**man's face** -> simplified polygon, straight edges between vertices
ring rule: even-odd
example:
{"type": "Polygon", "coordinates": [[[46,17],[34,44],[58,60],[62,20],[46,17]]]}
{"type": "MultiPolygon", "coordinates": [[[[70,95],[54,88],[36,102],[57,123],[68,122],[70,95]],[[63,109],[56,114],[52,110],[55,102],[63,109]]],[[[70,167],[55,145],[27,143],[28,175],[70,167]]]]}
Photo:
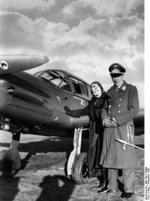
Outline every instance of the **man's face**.
{"type": "Polygon", "coordinates": [[[112,80],[115,86],[120,87],[122,85],[124,77],[124,75],[116,74],[112,75],[111,76],[112,80]]]}
{"type": "Polygon", "coordinates": [[[91,89],[93,96],[96,96],[94,97],[99,98],[102,94],[101,88],[100,88],[98,84],[95,83],[91,85],[91,89]]]}

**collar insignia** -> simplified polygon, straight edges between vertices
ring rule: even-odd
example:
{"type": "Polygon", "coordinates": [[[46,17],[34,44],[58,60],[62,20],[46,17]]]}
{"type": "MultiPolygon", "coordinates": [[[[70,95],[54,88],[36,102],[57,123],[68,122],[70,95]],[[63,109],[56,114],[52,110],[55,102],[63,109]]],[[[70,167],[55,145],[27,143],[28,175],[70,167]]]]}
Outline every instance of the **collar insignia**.
{"type": "Polygon", "coordinates": [[[121,88],[124,92],[126,90],[126,86],[124,86],[121,88]]]}

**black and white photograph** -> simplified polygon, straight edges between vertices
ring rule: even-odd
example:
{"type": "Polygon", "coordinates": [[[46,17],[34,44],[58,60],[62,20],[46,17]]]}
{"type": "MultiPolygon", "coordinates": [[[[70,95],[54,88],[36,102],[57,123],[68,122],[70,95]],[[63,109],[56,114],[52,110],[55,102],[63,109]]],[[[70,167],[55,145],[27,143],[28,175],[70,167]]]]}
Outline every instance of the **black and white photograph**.
{"type": "Polygon", "coordinates": [[[0,0],[0,201],[138,201],[150,201],[150,184],[149,137],[148,133],[150,128],[147,117],[145,127],[145,111],[148,118],[150,108],[148,95],[149,91],[149,59],[150,43],[148,39],[150,34],[148,16],[150,5],[147,0],[10,0],[0,0]]]}

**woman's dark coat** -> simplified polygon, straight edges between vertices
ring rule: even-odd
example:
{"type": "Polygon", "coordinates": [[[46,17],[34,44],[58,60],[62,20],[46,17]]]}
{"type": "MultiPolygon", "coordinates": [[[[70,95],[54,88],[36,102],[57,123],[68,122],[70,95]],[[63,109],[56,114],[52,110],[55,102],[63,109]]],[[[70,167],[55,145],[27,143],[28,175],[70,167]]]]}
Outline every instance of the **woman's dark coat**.
{"type": "Polygon", "coordinates": [[[97,98],[93,97],[89,102],[88,106],[82,109],[78,110],[70,110],[70,112],[68,114],[74,117],[78,117],[86,115],[88,115],[90,120],[89,131],[89,144],[88,157],[88,161],[89,171],[91,171],[92,172],[95,167],[99,165],[100,156],[102,147],[103,137],[103,129],[101,117],[101,110],[107,97],[108,97],[106,93],[102,93],[104,94],[99,98],[97,98]]]}

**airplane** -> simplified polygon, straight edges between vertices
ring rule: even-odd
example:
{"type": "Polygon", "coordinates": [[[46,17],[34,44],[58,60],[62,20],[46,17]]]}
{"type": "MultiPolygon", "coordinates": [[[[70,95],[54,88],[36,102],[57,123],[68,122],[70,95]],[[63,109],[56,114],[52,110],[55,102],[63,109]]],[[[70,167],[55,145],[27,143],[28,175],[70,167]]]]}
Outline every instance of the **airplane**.
{"type": "MultiPolygon", "coordinates": [[[[21,166],[21,161],[19,153],[19,143],[21,134],[26,134],[31,133],[37,135],[41,134],[44,135],[51,136],[54,130],[56,135],[61,137],[66,136],[73,138],[73,149],[68,159],[67,166],[67,175],[73,179],[77,183],[84,183],[88,181],[87,158],[87,153],[81,152],[82,140],[82,134],[88,136],[88,128],[89,120],[88,116],[83,116],[79,118],[71,117],[65,113],[64,106],[68,106],[72,109],[80,109],[86,107],[92,96],[89,84],[80,78],[66,71],[59,69],[48,69],[39,71],[34,74],[31,74],[25,71],[42,65],[48,62],[49,58],[45,56],[15,55],[7,55],[3,56],[0,56],[0,130],[9,131],[12,135],[12,140],[10,143],[10,149],[1,151],[0,156],[0,167],[3,172],[3,175],[10,176],[14,176],[21,166]],[[48,130],[50,132],[44,132],[48,130]]],[[[135,127],[137,131],[137,136],[144,132],[144,110],[140,110],[139,115],[134,119],[135,123],[135,127]]]]}

